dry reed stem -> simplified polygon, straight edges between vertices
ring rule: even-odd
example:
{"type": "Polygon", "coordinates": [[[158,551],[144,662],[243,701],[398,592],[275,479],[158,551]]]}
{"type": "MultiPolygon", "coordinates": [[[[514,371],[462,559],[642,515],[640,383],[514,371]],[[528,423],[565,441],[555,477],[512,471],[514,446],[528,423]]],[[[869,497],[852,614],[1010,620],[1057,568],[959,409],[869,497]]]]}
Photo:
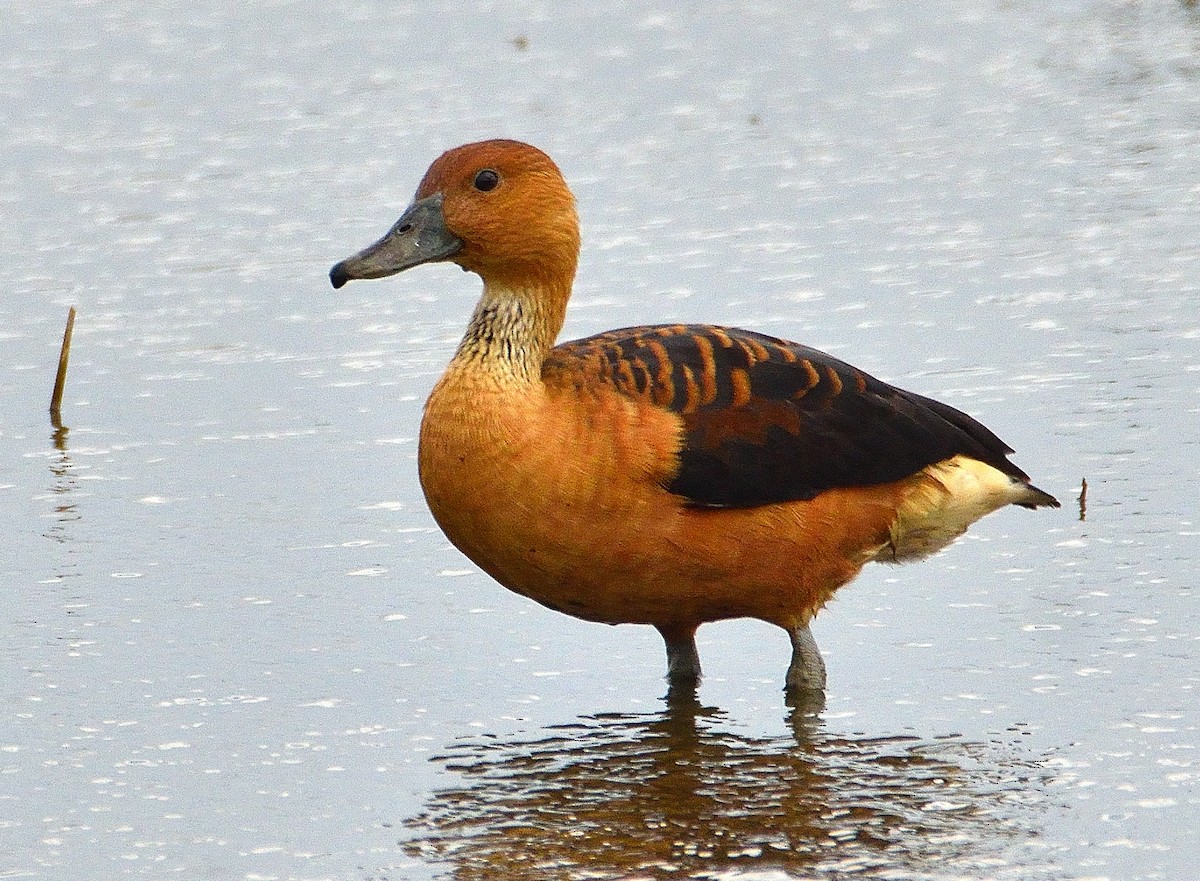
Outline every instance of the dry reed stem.
{"type": "Polygon", "coordinates": [[[50,412],[54,425],[58,427],[61,421],[61,404],[64,391],[76,310],[73,305],[69,310],[63,337],[55,383],[50,406],[50,412]]]}

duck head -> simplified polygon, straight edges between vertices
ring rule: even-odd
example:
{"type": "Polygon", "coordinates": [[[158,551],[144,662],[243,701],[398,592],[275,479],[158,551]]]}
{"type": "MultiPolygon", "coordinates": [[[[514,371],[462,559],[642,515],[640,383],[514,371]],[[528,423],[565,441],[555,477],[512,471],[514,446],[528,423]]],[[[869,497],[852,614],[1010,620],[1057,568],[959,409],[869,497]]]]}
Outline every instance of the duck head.
{"type": "Polygon", "coordinates": [[[579,228],[573,198],[557,166],[546,154],[532,146],[513,140],[491,140],[460,146],[441,155],[428,169],[418,188],[413,202],[382,239],[331,268],[330,279],[336,289],[350,280],[386,277],[424,263],[449,261],[481,276],[486,285],[515,289],[565,285],[568,291],[575,273],[579,247],[579,228]]]}

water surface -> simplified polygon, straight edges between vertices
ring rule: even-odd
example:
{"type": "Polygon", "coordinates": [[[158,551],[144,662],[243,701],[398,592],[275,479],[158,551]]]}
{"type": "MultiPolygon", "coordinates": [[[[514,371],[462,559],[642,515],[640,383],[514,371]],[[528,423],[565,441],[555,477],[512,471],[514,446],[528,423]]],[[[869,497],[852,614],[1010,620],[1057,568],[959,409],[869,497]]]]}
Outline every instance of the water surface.
{"type": "Polygon", "coordinates": [[[320,3],[63,3],[9,9],[0,65],[0,198],[8,293],[0,299],[0,628],[0,878],[442,878],[1190,878],[1197,849],[1200,624],[1197,617],[1200,337],[1196,246],[1200,17],[1175,2],[746,4],[320,3]],[[655,321],[722,321],[800,340],[978,416],[1017,449],[1016,461],[1065,503],[1062,511],[997,513],[939,558],[907,568],[871,567],[823,613],[814,629],[831,669],[828,703],[819,717],[793,716],[781,699],[787,637],[753,621],[709,626],[699,636],[707,676],[695,704],[663,704],[661,645],[653,631],[576,623],[503,592],[446,543],[423,506],[413,460],[420,405],[460,334],[478,284],[447,266],[331,291],[327,267],[381,234],[398,216],[431,158],[455,143],[501,134],[531,140],[557,158],[578,197],[585,244],[567,335],[655,321]],[[80,308],[61,433],[45,416],[66,308],[80,308]],[[1088,478],[1086,520],[1074,498],[1088,478]]]}

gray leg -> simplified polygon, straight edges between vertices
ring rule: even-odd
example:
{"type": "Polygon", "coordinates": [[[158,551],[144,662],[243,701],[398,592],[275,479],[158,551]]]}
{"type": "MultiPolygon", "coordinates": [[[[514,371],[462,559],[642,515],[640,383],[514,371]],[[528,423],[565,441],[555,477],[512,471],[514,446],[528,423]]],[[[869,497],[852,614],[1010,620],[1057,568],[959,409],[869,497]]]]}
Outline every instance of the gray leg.
{"type": "Polygon", "coordinates": [[[793,651],[791,662],[786,675],[786,690],[790,693],[796,692],[823,693],[826,685],[826,668],[819,649],[807,623],[803,624],[790,631],[790,635],[793,651]]]}
{"type": "Polygon", "coordinates": [[[694,687],[701,679],[701,666],[694,639],[695,627],[677,627],[657,626],[665,642],[668,666],[667,677],[672,686],[679,685],[690,685],[694,687]]]}

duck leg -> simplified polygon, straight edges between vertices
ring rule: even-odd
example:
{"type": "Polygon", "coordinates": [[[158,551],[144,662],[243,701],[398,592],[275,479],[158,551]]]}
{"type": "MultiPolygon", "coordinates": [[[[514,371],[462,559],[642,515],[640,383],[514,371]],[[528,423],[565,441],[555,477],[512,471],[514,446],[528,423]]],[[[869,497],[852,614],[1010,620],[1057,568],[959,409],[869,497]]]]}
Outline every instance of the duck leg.
{"type": "Polygon", "coordinates": [[[789,693],[823,693],[826,685],[826,668],[819,649],[807,623],[795,626],[789,633],[793,650],[791,662],[787,672],[785,690],[789,693]]]}
{"type": "Polygon", "coordinates": [[[678,626],[656,625],[664,640],[667,654],[667,678],[672,688],[679,686],[689,686],[693,688],[698,684],[701,677],[701,667],[698,653],[695,643],[696,626],[678,626]]]}

